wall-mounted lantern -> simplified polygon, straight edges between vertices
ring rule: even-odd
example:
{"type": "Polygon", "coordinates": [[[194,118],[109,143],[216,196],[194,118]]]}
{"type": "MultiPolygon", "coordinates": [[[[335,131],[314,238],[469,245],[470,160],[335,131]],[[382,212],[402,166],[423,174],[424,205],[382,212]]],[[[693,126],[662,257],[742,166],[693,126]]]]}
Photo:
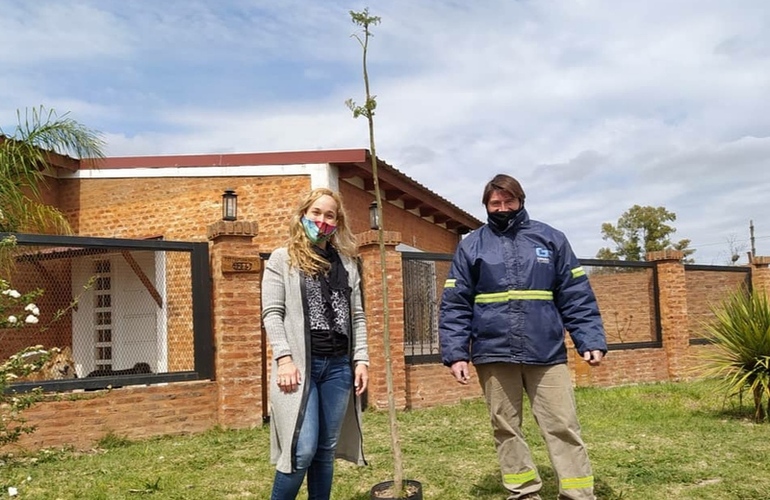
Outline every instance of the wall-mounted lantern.
{"type": "Polygon", "coordinates": [[[229,188],[224,191],[222,198],[222,220],[227,221],[237,221],[237,195],[233,188],[229,188]]]}
{"type": "Polygon", "coordinates": [[[369,214],[370,228],[373,230],[378,230],[380,227],[379,214],[376,200],[370,203],[369,208],[369,214]]]}

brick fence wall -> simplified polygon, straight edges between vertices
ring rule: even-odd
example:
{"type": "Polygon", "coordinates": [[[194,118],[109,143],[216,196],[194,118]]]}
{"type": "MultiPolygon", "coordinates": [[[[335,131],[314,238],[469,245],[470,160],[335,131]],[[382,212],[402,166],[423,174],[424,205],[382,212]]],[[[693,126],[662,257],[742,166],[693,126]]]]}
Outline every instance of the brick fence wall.
{"type": "MultiPolygon", "coordinates": [[[[137,386],[105,391],[77,393],[36,406],[26,413],[29,423],[39,427],[35,433],[22,439],[20,445],[31,449],[64,445],[88,449],[99,439],[110,433],[134,439],[157,435],[202,432],[217,425],[230,428],[247,428],[261,425],[264,397],[262,351],[260,309],[260,273],[227,273],[221,264],[225,257],[255,258],[259,246],[256,223],[219,223],[209,226],[208,236],[212,243],[211,249],[216,380],[170,384],[161,386],[137,386]]],[[[384,307],[389,307],[395,399],[398,408],[423,408],[481,397],[480,387],[474,383],[464,386],[455,383],[446,368],[438,364],[406,365],[404,356],[403,287],[401,276],[401,254],[395,250],[401,239],[399,232],[385,232],[388,303],[384,304],[380,267],[379,248],[376,231],[366,231],[358,235],[364,267],[364,280],[371,363],[368,402],[372,408],[386,407],[385,357],[382,333],[384,307]]],[[[705,292],[690,290],[700,280],[693,274],[690,285],[679,252],[662,252],[647,257],[658,267],[663,347],[612,351],[600,368],[590,368],[570,349],[569,363],[575,384],[579,386],[605,386],[687,379],[697,374],[692,370],[695,354],[709,347],[690,344],[692,326],[688,314],[689,302],[700,303],[705,292]]],[[[770,258],[756,257],[751,265],[751,281],[755,289],[770,290],[770,258]]],[[[631,310],[618,312],[639,319],[646,337],[650,321],[647,310],[628,297],[631,310]]],[[[649,293],[649,284],[644,272],[632,277],[630,273],[619,278],[645,295],[649,293]]],[[[622,307],[607,298],[606,307],[622,307]]]]}
{"type": "Polygon", "coordinates": [[[51,400],[37,405],[23,414],[30,424],[38,429],[32,434],[23,435],[18,444],[0,448],[0,452],[11,452],[19,447],[29,450],[65,446],[71,446],[78,450],[91,449],[101,439],[108,435],[139,439],[171,434],[189,434],[202,432],[217,426],[217,391],[215,382],[202,381],[149,386],[136,386],[104,391],[74,393],[63,398],[53,396],[51,400]]]}
{"type": "MultiPolygon", "coordinates": [[[[684,380],[697,377],[698,353],[710,347],[690,344],[691,337],[698,338],[698,326],[710,304],[742,283],[742,274],[732,273],[727,277],[720,273],[693,272],[689,278],[681,261],[683,254],[677,251],[652,252],[647,258],[657,266],[662,346],[611,351],[600,367],[591,368],[579,358],[568,338],[569,358],[568,362],[575,384],[579,386],[612,386],[641,383],[684,380]],[[690,304],[694,304],[697,314],[693,319],[687,310],[690,304]],[[715,280],[709,281],[711,274],[717,275],[715,280]]],[[[614,312],[624,319],[631,318],[638,327],[628,327],[623,342],[655,341],[656,328],[652,305],[653,301],[651,272],[645,269],[640,272],[600,275],[595,286],[603,315],[614,317],[614,312]],[[614,276],[615,283],[608,287],[614,276]]],[[[472,398],[481,397],[480,387],[474,383],[464,386],[455,383],[447,369],[439,364],[406,365],[396,371],[396,401],[404,400],[406,408],[421,408],[453,403],[472,398]],[[403,386],[404,394],[398,392],[403,386]]],[[[770,290],[770,258],[756,257],[751,265],[751,280],[753,288],[770,290]]],[[[384,399],[378,384],[372,383],[370,400],[375,407],[382,408],[384,399]]],[[[367,305],[377,307],[378,291],[367,284],[367,305]]],[[[396,297],[403,287],[391,287],[389,301],[403,304],[403,297],[396,297]]],[[[377,360],[379,345],[376,341],[371,343],[372,357],[377,360]]],[[[377,323],[370,320],[370,336],[377,336],[377,323]]],[[[397,235],[390,234],[391,246],[397,243],[397,235]]],[[[404,335],[400,332],[391,331],[391,335],[404,335]]],[[[610,342],[618,342],[617,338],[609,338],[610,342]]]]}

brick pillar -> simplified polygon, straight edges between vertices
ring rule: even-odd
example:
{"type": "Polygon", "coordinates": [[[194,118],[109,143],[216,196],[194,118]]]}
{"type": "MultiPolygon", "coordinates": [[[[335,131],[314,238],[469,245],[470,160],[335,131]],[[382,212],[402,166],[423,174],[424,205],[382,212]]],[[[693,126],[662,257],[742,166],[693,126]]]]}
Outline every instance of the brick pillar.
{"type": "Polygon", "coordinates": [[[683,261],[684,255],[682,251],[668,249],[647,253],[647,261],[656,262],[659,297],[663,347],[668,363],[668,375],[671,380],[679,380],[686,377],[687,361],[689,350],[689,341],[686,280],[683,261]]]}
{"type": "Polygon", "coordinates": [[[770,266],[770,257],[766,256],[753,256],[750,263],[751,267],[751,279],[752,289],[758,291],[764,289],[770,295],[770,266]]]}
{"type": "Polygon", "coordinates": [[[397,409],[404,409],[406,405],[406,368],[404,354],[404,344],[403,287],[401,254],[394,249],[402,241],[400,232],[384,231],[384,237],[386,252],[386,264],[388,299],[388,305],[383,303],[381,264],[377,231],[367,231],[358,235],[359,249],[363,264],[364,298],[366,310],[370,364],[370,378],[368,394],[368,404],[376,408],[387,408],[387,390],[385,361],[386,357],[383,341],[384,311],[386,306],[389,313],[389,324],[394,393],[397,409]]]}
{"type": "Polygon", "coordinates": [[[261,260],[251,240],[257,235],[257,223],[245,221],[218,221],[207,228],[207,237],[212,242],[211,253],[213,329],[215,354],[215,375],[218,390],[217,419],[219,425],[229,428],[246,428],[261,425],[262,383],[261,375],[262,371],[261,310],[261,260]]]}

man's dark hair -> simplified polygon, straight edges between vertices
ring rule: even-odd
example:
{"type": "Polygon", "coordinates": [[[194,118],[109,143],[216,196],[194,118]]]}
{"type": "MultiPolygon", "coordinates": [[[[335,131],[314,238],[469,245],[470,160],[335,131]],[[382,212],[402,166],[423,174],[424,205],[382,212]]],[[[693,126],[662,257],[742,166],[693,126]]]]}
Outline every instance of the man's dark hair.
{"type": "Polygon", "coordinates": [[[487,183],[484,189],[482,200],[483,205],[486,206],[491,196],[494,191],[503,191],[518,199],[523,204],[526,196],[523,189],[518,181],[514,178],[505,174],[497,174],[492,180],[487,183]]]}

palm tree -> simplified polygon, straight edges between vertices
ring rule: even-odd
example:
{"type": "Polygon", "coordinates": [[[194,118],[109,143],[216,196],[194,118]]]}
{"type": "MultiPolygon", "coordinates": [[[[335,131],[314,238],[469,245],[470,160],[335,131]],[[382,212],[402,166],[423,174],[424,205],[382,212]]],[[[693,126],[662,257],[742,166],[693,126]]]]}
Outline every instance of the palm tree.
{"type": "Polygon", "coordinates": [[[98,133],[89,129],[65,115],[60,117],[52,110],[46,110],[43,106],[23,112],[17,111],[18,124],[14,133],[9,135],[0,128],[0,232],[19,232],[65,234],[72,232],[67,219],[58,209],[42,202],[40,188],[46,183],[45,172],[52,154],[72,156],[83,161],[94,161],[104,157],[102,150],[104,144],[98,133]]]}

